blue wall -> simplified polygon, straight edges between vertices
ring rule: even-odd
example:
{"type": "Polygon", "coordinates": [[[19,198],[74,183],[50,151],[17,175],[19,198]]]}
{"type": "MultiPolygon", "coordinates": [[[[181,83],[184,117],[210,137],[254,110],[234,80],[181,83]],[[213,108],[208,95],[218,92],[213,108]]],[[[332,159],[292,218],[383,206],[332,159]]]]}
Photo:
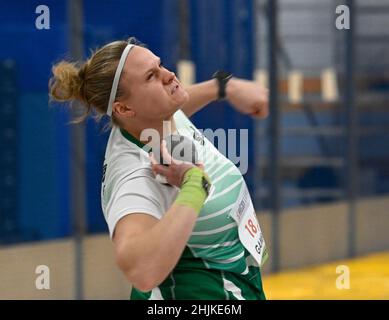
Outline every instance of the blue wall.
{"type": "MultiPolygon", "coordinates": [[[[38,30],[35,26],[35,8],[41,3],[37,1],[29,1],[17,2],[0,2],[0,11],[2,24],[0,30],[0,60],[14,60],[16,70],[16,89],[18,93],[18,122],[16,126],[18,130],[18,180],[17,196],[20,205],[12,214],[19,225],[12,237],[12,241],[34,240],[67,235],[69,231],[68,218],[68,157],[67,138],[68,128],[62,124],[66,122],[67,116],[48,108],[48,100],[47,87],[51,63],[59,58],[67,50],[65,32],[67,27],[66,22],[64,2],[52,1],[44,1],[51,9],[51,30],[38,30]]],[[[0,234],[0,241],[8,242],[0,234]]]]}

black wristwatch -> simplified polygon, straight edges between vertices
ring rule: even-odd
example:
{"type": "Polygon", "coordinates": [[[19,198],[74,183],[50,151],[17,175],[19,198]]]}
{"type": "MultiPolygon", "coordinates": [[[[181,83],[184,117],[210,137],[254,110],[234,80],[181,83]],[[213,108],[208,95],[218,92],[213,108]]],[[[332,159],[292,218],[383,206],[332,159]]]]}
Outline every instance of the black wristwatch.
{"type": "Polygon", "coordinates": [[[216,79],[218,82],[219,87],[218,96],[218,100],[221,100],[226,98],[226,85],[228,82],[231,78],[232,78],[233,74],[223,70],[218,70],[213,74],[212,78],[216,79]]]}

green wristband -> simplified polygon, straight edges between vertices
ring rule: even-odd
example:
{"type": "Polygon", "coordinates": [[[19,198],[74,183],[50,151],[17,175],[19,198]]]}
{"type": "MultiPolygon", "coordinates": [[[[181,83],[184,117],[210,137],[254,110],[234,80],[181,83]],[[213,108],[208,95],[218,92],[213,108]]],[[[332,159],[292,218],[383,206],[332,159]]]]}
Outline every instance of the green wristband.
{"type": "Polygon", "coordinates": [[[208,176],[200,169],[196,167],[186,170],[183,180],[180,191],[174,203],[181,205],[188,206],[195,209],[197,214],[199,213],[208,195],[208,193],[204,185],[204,178],[210,186],[210,181],[208,176]]]}

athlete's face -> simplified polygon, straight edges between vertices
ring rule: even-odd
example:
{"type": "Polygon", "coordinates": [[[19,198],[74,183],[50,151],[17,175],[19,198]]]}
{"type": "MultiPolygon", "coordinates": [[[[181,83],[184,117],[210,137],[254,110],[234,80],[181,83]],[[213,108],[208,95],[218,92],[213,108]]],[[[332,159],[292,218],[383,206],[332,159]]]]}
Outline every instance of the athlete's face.
{"type": "Polygon", "coordinates": [[[183,88],[176,76],[162,65],[160,58],[155,55],[149,50],[142,47],[136,46],[130,52],[127,57],[122,76],[121,84],[125,92],[129,92],[128,98],[124,97],[124,101],[135,113],[140,119],[148,119],[167,118],[174,114],[184,103],[188,101],[188,94],[183,88]]]}

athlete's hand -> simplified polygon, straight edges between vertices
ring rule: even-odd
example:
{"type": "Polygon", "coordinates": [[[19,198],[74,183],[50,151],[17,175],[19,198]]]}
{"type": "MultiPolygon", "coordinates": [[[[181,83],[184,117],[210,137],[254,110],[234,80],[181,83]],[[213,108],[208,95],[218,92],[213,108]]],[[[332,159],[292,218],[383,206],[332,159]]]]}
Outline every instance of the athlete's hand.
{"type": "Polygon", "coordinates": [[[201,164],[195,164],[178,160],[171,157],[166,147],[166,142],[164,139],[161,144],[161,151],[163,160],[166,165],[162,165],[157,161],[152,153],[150,153],[150,159],[152,164],[151,167],[153,172],[155,176],[159,174],[160,175],[164,176],[169,184],[176,186],[180,188],[182,183],[185,172],[193,167],[197,167],[204,170],[204,166],[201,164]]]}
{"type": "Polygon", "coordinates": [[[268,89],[260,86],[253,81],[246,80],[240,79],[233,77],[228,83],[226,89],[226,96],[229,103],[238,111],[244,114],[250,115],[255,118],[266,118],[268,115],[268,97],[269,93],[268,89]]]}

